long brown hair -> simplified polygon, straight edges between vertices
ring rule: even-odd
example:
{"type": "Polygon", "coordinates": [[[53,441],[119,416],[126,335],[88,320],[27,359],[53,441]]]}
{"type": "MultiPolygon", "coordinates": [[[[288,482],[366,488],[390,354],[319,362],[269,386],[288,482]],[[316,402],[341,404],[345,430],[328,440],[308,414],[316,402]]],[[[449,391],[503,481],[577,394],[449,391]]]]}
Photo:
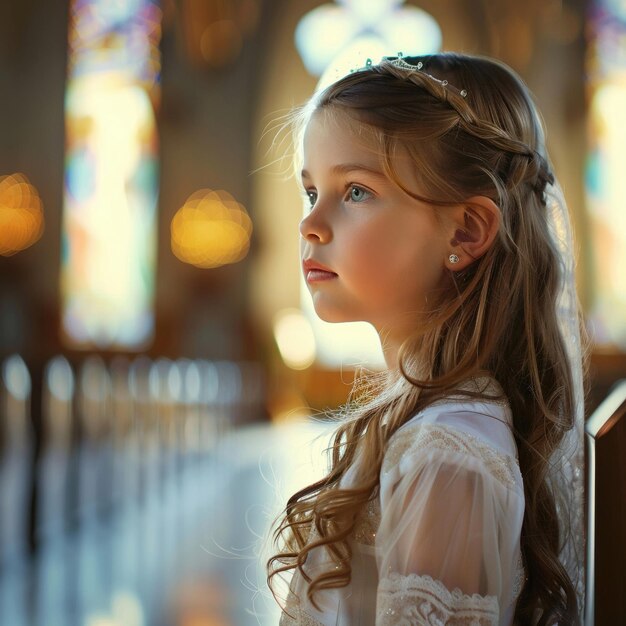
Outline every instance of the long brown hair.
{"type": "Polygon", "coordinates": [[[394,156],[400,148],[413,158],[416,172],[431,198],[418,197],[436,206],[458,203],[478,195],[491,198],[500,208],[502,219],[499,233],[489,252],[462,272],[455,272],[426,321],[400,348],[400,375],[389,374],[356,385],[351,399],[339,414],[339,426],[333,438],[330,472],[324,479],[297,492],[289,500],[274,535],[278,552],[268,561],[268,583],[279,573],[297,569],[308,579],[308,598],[315,604],[316,591],[348,585],[351,575],[349,539],[362,506],[377,495],[379,475],[386,444],[395,431],[418,411],[459,387],[468,378],[487,373],[499,382],[511,406],[526,500],[521,546],[527,577],[516,606],[515,621],[525,625],[540,616],[537,624],[579,623],[576,589],[558,558],[566,529],[560,526],[554,495],[546,480],[549,458],[573,423],[575,412],[572,373],[557,318],[556,301],[562,278],[558,252],[549,234],[545,191],[554,180],[547,160],[541,121],[526,86],[508,67],[490,59],[447,53],[410,59],[411,64],[423,63],[423,70],[411,72],[387,60],[347,75],[315,96],[297,119],[305,123],[313,111],[322,109],[336,116],[346,116],[367,128],[378,143],[387,175],[410,195],[416,198],[394,171],[394,156]],[[324,544],[337,566],[309,580],[302,567],[310,550],[324,544]],[[355,459],[357,447],[364,460],[357,482],[351,489],[339,488],[339,481],[355,459]]]}

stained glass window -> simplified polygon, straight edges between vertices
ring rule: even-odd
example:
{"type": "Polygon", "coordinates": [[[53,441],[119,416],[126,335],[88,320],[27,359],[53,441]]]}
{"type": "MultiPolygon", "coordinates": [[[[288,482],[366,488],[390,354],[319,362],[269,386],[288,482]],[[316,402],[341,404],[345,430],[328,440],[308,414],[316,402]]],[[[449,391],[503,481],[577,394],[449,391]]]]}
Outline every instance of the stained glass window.
{"type": "Polygon", "coordinates": [[[626,109],[626,2],[614,0],[595,0],[590,9],[589,29],[588,82],[590,94],[589,129],[590,148],[587,165],[587,195],[594,255],[592,293],[593,305],[589,316],[592,334],[595,344],[626,349],[626,272],[624,268],[624,251],[626,247],[626,181],[623,164],[626,160],[626,125],[623,120],[626,109]]]}
{"type": "Polygon", "coordinates": [[[66,131],[66,154],[61,268],[62,334],[65,342],[75,348],[136,349],[144,347],[152,338],[154,322],[153,304],[155,279],[157,189],[158,185],[157,150],[158,142],[154,113],[159,94],[161,10],[153,0],[73,0],[70,12],[68,74],[65,107],[66,131]]]}

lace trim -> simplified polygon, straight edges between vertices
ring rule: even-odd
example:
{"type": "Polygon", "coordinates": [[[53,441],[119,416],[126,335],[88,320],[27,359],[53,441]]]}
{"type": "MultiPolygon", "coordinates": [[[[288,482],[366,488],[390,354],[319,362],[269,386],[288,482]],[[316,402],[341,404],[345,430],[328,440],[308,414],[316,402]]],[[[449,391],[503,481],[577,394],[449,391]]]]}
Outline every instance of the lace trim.
{"type": "MultiPolygon", "coordinates": [[[[376,535],[381,519],[380,501],[376,498],[368,502],[365,508],[358,516],[353,535],[354,541],[360,544],[371,546],[375,545],[376,535]]],[[[526,574],[521,553],[517,560],[511,592],[511,601],[515,601],[521,592],[526,579],[526,574]]]]}
{"type": "Polygon", "coordinates": [[[422,624],[457,626],[497,626],[499,619],[499,606],[496,596],[467,595],[457,588],[451,591],[441,582],[430,577],[413,574],[405,577],[392,571],[388,576],[380,581],[377,600],[377,626],[415,626],[422,624]]]}
{"type": "Polygon", "coordinates": [[[286,604],[285,608],[282,612],[279,623],[279,626],[323,626],[323,624],[302,610],[296,596],[290,592],[286,604]]]}
{"type": "Polygon", "coordinates": [[[496,451],[492,446],[473,436],[442,425],[425,425],[418,424],[407,428],[402,435],[392,439],[384,458],[382,473],[388,472],[397,465],[408,450],[415,451],[426,449],[434,449],[449,450],[475,457],[483,462],[493,477],[507,487],[514,487],[516,483],[515,478],[517,462],[513,457],[496,451]]]}
{"type": "Polygon", "coordinates": [[[521,592],[527,577],[525,568],[523,560],[521,554],[519,554],[517,562],[515,576],[513,583],[511,595],[512,601],[516,600],[521,592]]]}
{"type": "Polygon", "coordinates": [[[358,543],[366,545],[374,545],[377,531],[381,521],[381,517],[380,502],[378,496],[374,499],[370,500],[359,514],[356,521],[355,528],[353,532],[353,539],[358,543]]]}

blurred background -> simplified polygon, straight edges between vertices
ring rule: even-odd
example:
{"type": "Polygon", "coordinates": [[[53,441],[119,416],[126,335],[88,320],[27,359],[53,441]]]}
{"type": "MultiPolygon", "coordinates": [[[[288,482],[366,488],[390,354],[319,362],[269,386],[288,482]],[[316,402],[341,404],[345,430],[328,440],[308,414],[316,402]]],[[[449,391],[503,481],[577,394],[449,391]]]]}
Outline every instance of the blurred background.
{"type": "Polygon", "coordinates": [[[335,2],[255,0],[1,0],[0,11],[0,624],[9,626],[44,625],[133,626],[277,624],[278,612],[265,586],[263,563],[268,553],[266,531],[288,495],[323,472],[328,427],[308,418],[344,403],[359,363],[376,370],[383,363],[373,330],[363,324],[332,326],[316,320],[299,274],[298,231],[303,202],[291,174],[291,144],[281,118],[324,83],[383,54],[423,54],[445,49],[495,56],[513,67],[529,85],[546,120],[550,155],[567,197],[575,230],[579,292],[593,344],[589,412],[626,373],[626,180],[623,169],[626,153],[626,0],[423,0],[339,0],[335,2]]]}

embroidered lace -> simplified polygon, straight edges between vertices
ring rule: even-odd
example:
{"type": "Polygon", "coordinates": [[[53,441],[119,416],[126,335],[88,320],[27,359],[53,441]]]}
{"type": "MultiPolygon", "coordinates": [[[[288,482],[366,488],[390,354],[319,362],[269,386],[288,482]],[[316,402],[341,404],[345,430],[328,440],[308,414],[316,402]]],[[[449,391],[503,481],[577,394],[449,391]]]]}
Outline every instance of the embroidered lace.
{"type": "Polygon", "coordinates": [[[425,624],[438,624],[450,626],[497,626],[499,619],[499,609],[496,596],[467,595],[456,589],[450,591],[441,582],[430,577],[411,574],[407,576],[392,573],[380,581],[377,602],[377,626],[409,626],[425,624]]]}

